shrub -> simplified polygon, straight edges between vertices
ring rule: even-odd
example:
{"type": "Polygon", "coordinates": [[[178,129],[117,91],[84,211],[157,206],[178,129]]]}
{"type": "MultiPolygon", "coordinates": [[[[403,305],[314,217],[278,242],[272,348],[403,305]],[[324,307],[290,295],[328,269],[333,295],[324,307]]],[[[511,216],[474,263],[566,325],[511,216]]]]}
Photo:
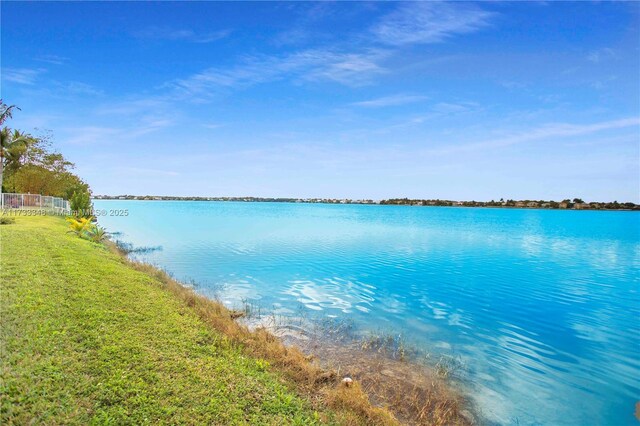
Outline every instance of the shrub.
{"type": "Polygon", "coordinates": [[[103,241],[107,238],[108,233],[107,233],[105,228],[101,227],[98,225],[91,225],[87,233],[86,234],[88,238],[92,241],[99,243],[103,241]]]}
{"type": "Polygon", "coordinates": [[[69,201],[72,212],[77,217],[87,218],[91,216],[92,204],[91,205],[90,193],[87,191],[74,191],[69,201]]]}
{"type": "Polygon", "coordinates": [[[66,219],[68,223],[69,221],[70,232],[74,233],[80,237],[84,238],[94,225],[91,222],[92,217],[81,217],[79,218],[69,217],[66,219]]]}
{"type": "Polygon", "coordinates": [[[66,219],[69,224],[70,230],[69,232],[74,233],[81,238],[89,240],[98,243],[102,242],[107,238],[108,234],[105,228],[93,223],[94,218],[90,216],[88,217],[69,217],[66,219]]]}

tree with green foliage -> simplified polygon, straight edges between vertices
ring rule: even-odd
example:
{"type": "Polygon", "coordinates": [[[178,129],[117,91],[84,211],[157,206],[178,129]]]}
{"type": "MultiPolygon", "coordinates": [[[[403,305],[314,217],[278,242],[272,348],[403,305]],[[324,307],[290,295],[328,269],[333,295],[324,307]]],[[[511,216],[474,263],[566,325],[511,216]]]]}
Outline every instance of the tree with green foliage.
{"type": "MultiPolygon", "coordinates": [[[[5,128],[7,130],[6,133],[3,130],[0,139],[0,192],[2,192],[3,175],[5,159],[4,157],[5,153],[5,146],[9,144],[9,130],[5,128]]],[[[14,105],[6,105],[0,98],[0,126],[8,119],[12,117],[12,113],[14,109],[20,109],[14,105]]]]}
{"type": "MultiPolygon", "coordinates": [[[[72,172],[74,164],[66,159],[61,153],[55,152],[50,149],[50,135],[36,137],[21,131],[4,127],[0,132],[0,180],[3,192],[13,192],[37,194],[59,197],[69,200],[73,199],[77,210],[88,213],[91,207],[89,185],[72,172]]],[[[19,109],[14,106],[8,106],[0,100],[0,124],[10,118],[13,109],[19,109]]]]}
{"type": "Polygon", "coordinates": [[[0,181],[4,187],[4,174],[5,170],[9,174],[15,173],[21,166],[30,147],[36,144],[36,139],[30,135],[16,130],[12,130],[5,126],[0,132],[0,181]]]}
{"type": "Polygon", "coordinates": [[[20,108],[14,105],[7,105],[2,101],[4,100],[0,99],[0,125],[2,125],[7,119],[12,118],[12,113],[14,109],[20,110],[20,108]]]}

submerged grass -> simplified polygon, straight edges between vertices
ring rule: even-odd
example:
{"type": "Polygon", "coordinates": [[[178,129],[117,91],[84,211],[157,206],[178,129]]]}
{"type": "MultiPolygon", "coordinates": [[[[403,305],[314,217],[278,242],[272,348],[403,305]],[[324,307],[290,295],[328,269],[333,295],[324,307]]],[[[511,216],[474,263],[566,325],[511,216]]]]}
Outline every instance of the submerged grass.
{"type": "MultiPolygon", "coordinates": [[[[113,239],[112,242],[117,247],[119,252],[126,255],[133,254],[147,254],[156,251],[162,250],[162,246],[142,247],[136,247],[132,244],[118,239],[113,239]]],[[[113,233],[112,236],[117,233],[113,233]]]]}
{"type": "Polygon", "coordinates": [[[67,235],[63,219],[52,217],[19,217],[15,226],[0,229],[1,290],[0,311],[2,369],[0,424],[48,423],[53,424],[113,423],[118,424],[310,424],[397,425],[396,416],[409,424],[469,424],[468,418],[462,416],[460,399],[449,391],[442,381],[425,374],[419,383],[408,378],[416,372],[409,365],[385,379],[389,365],[362,352],[353,352],[345,345],[333,368],[324,368],[296,347],[286,346],[264,326],[252,330],[235,319],[256,314],[256,308],[248,305],[244,311],[233,311],[183,285],[158,268],[131,260],[113,243],[97,244],[67,235]],[[355,381],[351,387],[340,385],[346,367],[355,381]]]}
{"type": "Polygon", "coordinates": [[[321,366],[330,371],[334,371],[338,377],[348,376],[356,380],[371,402],[377,406],[383,406],[392,412],[401,423],[415,425],[471,425],[480,420],[468,401],[463,400],[455,385],[459,380],[464,367],[459,359],[452,356],[436,356],[409,344],[402,335],[381,330],[364,334],[359,333],[353,321],[348,318],[309,317],[303,314],[289,318],[270,315],[262,318],[251,318],[249,324],[264,326],[291,346],[295,346],[319,361],[321,366]]]}

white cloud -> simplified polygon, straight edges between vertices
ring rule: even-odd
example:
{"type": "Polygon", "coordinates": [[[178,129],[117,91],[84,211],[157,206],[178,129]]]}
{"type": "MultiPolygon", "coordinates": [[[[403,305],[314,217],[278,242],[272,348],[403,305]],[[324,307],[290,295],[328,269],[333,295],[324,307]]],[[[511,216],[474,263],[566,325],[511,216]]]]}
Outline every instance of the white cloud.
{"type": "Polygon", "coordinates": [[[105,93],[101,90],[97,89],[90,85],[82,82],[70,81],[72,82],[59,83],[55,83],[60,90],[66,94],[76,95],[91,96],[100,96],[105,93]]]}
{"type": "Polygon", "coordinates": [[[123,136],[129,138],[133,138],[148,134],[162,129],[171,126],[174,122],[170,119],[162,119],[149,117],[147,118],[143,118],[133,127],[125,132],[123,136]]]}
{"type": "Polygon", "coordinates": [[[374,75],[384,73],[385,69],[380,64],[381,60],[386,57],[386,52],[379,50],[370,50],[363,53],[345,53],[319,49],[312,49],[281,56],[253,57],[247,57],[242,64],[231,68],[210,68],[186,78],[174,81],[168,84],[179,95],[193,97],[207,97],[214,94],[222,88],[238,88],[288,78],[293,80],[320,81],[331,81],[350,86],[357,86],[367,84],[374,75]]]}
{"type": "Polygon", "coordinates": [[[135,98],[113,103],[111,103],[97,107],[96,112],[99,115],[123,115],[130,116],[138,114],[153,112],[158,114],[167,113],[167,110],[172,106],[168,100],[158,96],[151,96],[144,98],[135,98]]]}
{"type": "Polygon", "coordinates": [[[171,177],[178,176],[180,173],[173,171],[169,170],[165,170],[145,168],[134,167],[130,167],[125,169],[133,174],[148,177],[164,176],[171,177]]]}
{"type": "Polygon", "coordinates": [[[208,129],[216,129],[220,128],[224,126],[224,124],[211,124],[205,123],[207,124],[202,124],[202,126],[208,129]]]}
{"type": "Polygon", "coordinates": [[[589,124],[577,124],[557,123],[544,125],[533,129],[496,139],[445,147],[446,148],[430,150],[429,153],[440,154],[446,154],[469,151],[500,148],[533,141],[549,139],[555,139],[574,136],[593,134],[602,131],[640,126],[640,118],[635,117],[621,119],[589,124]]]}
{"type": "Polygon", "coordinates": [[[279,47],[284,46],[295,45],[299,45],[303,43],[308,42],[312,39],[313,33],[305,29],[299,28],[293,28],[278,34],[273,38],[272,43],[279,47]]]}
{"type": "Polygon", "coordinates": [[[603,48],[601,49],[595,50],[591,52],[587,55],[587,60],[594,63],[599,63],[605,60],[609,59],[613,59],[617,56],[614,50],[610,48],[603,48]]]}
{"type": "Polygon", "coordinates": [[[68,58],[56,55],[49,54],[47,55],[42,55],[35,58],[33,58],[37,61],[44,62],[55,65],[61,65],[68,61],[68,58]]]}
{"type": "Polygon", "coordinates": [[[34,85],[39,75],[40,75],[46,71],[45,69],[10,68],[4,68],[2,71],[2,79],[16,83],[20,84],[29,85],[34,85]]]}
{"type": "Polygon", "coordinates": [[[141,38],[176,41],[185,41],[195,43],[208,43],[220,40],[228,36],[232,32],[226,29],[203,33],[198,33],[189,29],[174,29],[154,27],[151,27],[138,32],[134,35],[141,38]]]}
{"type": "Polygon", "coordinates": [[[83,126],[81,127],[77,127],[65,129],[67,134],[74,135],[64,140],[66,143],[74,145],[83,145],[104,142],[112,138],[120,133],[120,130],[116,128],[93,126],[83,126]]]}
{"type": "Polygon", "coordinates": [[[64,134],[71,135],[64,140],[67,144],[76,145],[92,145],[135,140],[140,137],[160,130],[167,127],[171,126],[174,122],[168,119],[160,119],[148,117],[137,119],[125,126],[119,127],[93,126],[88,126],[70,127],[63,129],[64,134]]]}
{"type": "Polygon", "coordinates": [[[447,102],[439,102],[432,107],[433,111],[442,114],[451,114],[465,112],[478,108],[478,104],[474,102],[461,102],[457,103],[447,102]]]}
{"type": "Polygon", "coordinates": [[[384,73],[384,68],[378,63],[386,56],[386,52],[372,50],[364,53],[335,53],[319,50],[305,52],[295,55],[294,60],[299,60],[302,67],[308,66],[308,70],[302,70],[301,77],[307,80],[327,80],[334,81],[349,86],[360,86],[370,82],[371,76],[384,73]]]}
{"type": "Polygon", "coordinates": [[[495,14],[470,4],[453,2],[424,2],[404,3],[395,11],[383,18],[372,30],[379,41],[392,45],[435,43],[440,42],[455,35],[474,32],[487,26],[495,14]]]}
{"type": "Polygon", "coordinates": [[[372,108],[402,105],[419,102],[428,99],[428,96],[417,95],[397,94],[399,95],[394,95],[382,97],[374,99],[352,103],[352,105],[356,106],[372,108]]]}

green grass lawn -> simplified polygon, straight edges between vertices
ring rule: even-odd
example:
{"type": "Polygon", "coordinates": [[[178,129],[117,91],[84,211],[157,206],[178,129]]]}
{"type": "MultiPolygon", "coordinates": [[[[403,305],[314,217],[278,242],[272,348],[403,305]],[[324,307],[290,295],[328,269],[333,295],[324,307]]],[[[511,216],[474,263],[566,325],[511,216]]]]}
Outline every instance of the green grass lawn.
{"type": "Polygon", "coordinates": [[[55,217],[18,217],[15,224],[0,226],[0,256],[1,410],[0,424],[272,424],[313,424],[332,416],[326,412],[316,413],[306,399],[299,397],[265,361],[247,356],[223,336],[206,325],[189,307],[166,291],[157,280],[128,266],[121,258],[104,247],[69,234],[64,219],[55,217]]]}

